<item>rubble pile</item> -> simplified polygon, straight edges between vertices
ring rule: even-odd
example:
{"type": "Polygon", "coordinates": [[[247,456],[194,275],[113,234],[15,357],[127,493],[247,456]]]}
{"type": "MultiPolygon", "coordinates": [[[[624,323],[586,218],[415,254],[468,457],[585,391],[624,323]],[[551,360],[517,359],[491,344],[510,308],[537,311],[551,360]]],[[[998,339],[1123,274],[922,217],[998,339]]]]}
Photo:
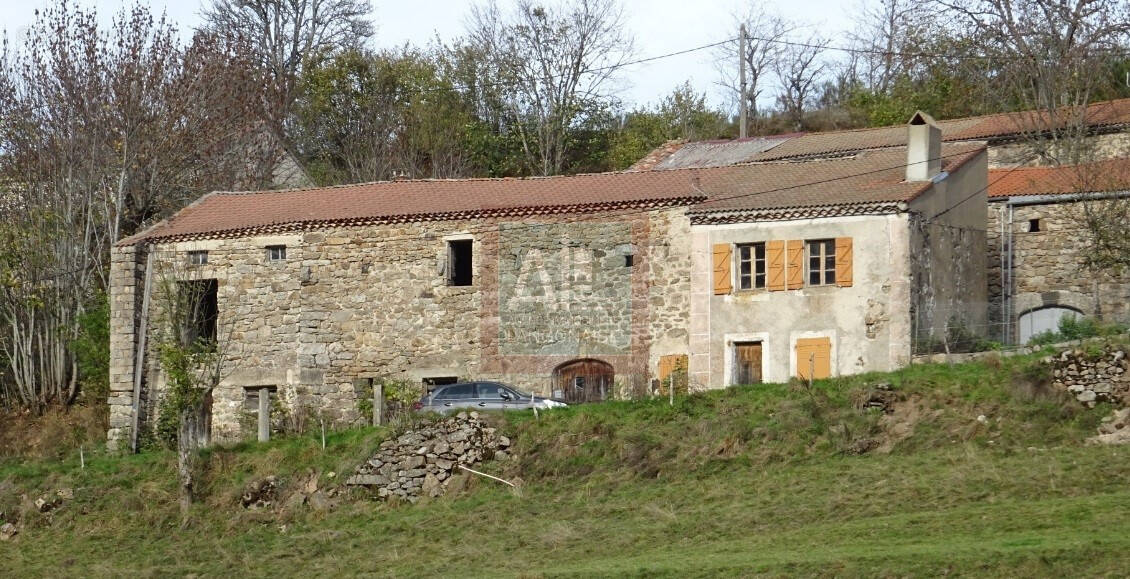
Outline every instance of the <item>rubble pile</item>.
{"type": "Polygon", "coordinates": [[[461,413],[440,420],[381,443],[377,453],[357,469],[357,473],[348,479],[345,484],[375,487],[380,498],[398,497],[414,503],[421,496],[439,497],[460,472],[460,466],[470,467],[486,459],[507,460],[510,440],[482,421],[477,412],[461,413]]]}

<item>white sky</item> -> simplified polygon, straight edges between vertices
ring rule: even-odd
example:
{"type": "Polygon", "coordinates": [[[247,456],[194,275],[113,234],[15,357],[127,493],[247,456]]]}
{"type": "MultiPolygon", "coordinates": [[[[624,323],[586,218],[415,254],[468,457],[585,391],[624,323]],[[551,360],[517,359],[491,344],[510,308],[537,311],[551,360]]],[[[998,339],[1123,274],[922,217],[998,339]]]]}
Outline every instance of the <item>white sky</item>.
{"type": "MultiPolygon", "coordinates": [[[[682,50],[723,40],[733,34],[732,14],[745,12],[749,2],[741,0],[622,0],[628,25],[635,36],[637,59],[682,50]]],[[[374,46],[390,47],[409,42],[419,45],[427,44],[436,34],[447,40],[461,35],[470,2],[466,0],[370,0],[377,31],[374,46]]],[[[685,80],[689,80],[698,92],[706,92],[712,102],[720,102],[720,93],[715,84],[717,74],[711,62],[710,49],[633,66],[623,72],[620,96],[629,106],[656,102],[685,80]]],[[[761,5],[769,7],[785,17],[818,30],[824,35],[835,38],[850,25],[851,13],[857,10],[859,0],[764,0],[761,5]]],[[[33,20],[36,9],[46,6],[48,0],[0,0],[0,25],[13,40],[19,39],[33,20]]],[[[157,12],[164,10],[182,29],[199,24],[200,0],[142,0],[157,12]]],[[[101,20],[106,22],[125,5],[132,5],[132,1],[114,0],[74,0],[83,7],[96,6],[101,20]]],[[[498,0],[504,8],[508,0],[498,0]]]]}

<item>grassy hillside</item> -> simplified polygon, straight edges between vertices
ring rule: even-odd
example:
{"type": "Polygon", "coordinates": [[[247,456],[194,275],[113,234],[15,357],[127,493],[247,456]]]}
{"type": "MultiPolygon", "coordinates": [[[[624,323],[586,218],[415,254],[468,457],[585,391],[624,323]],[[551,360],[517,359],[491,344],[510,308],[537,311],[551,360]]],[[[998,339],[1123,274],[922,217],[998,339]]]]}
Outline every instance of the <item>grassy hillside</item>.
{"type": "Polygon", "coordinates": [[[0,545],[0,576],[219,575],[233,572],[254,576],[371,574],[377,576],[717,576],[721,575],[928,576],[953,573],[986,576],[1122,576],[1130,565],[1130,535],[1124,528],[1130,505],[1130,448],[1084,445],[1109,408],[1086,410],[1048,390],[1043,376],[1029,358],[952,366],[920,366],[889,374],[819,381],[811,392],[800,385],[767,385],[729,389],[680,399],[594,405],[534,416],[517,414],[495,418],[515,440],[516,459],[486,464],[487,471],[522,482],[519,493],[487,480],[471,480],[463,492],[411,506],[375,502],[362,491],[345,492],[330,509],[295,508],[243,509],[238,499],[247,482],[275,474],[285,490],[312,483],[331,488],[388,433],[376,428],[333,433],[324,452],[315,436],[210,450],[205,497],[185,521],[176,507],[173,455],[158,453],[120,458],[97,457],[80,470],[76,460],[0,462],[0,511],[23,520],[19,535],[0,545]],[[48,516],[36,512],[32,500],[61,488],[74,489],[74,497],[48,516]],[[864,409],[869,400],[890,410],[864,409]]]}

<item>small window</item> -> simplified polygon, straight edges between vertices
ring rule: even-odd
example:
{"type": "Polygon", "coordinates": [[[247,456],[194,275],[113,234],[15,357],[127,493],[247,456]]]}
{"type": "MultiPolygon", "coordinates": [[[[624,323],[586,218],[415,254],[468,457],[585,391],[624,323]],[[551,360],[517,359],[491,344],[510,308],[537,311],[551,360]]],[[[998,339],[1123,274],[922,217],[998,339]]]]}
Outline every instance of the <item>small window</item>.
{"type": "Polygon", "coordinates": [[[474,397],[475,393],[475,385],[471,383],[466,384],[459,384],[442,388],[437,391],[436,399],[442,400],[463,399],[470,399],[474,397]]]}
{"type": "Polygon", "coordinates": [[[268,391],[268,399],[273,405],[277,397],[277,386],[252,386],[250,387],[244,387],[244,395],[243,410],[246,412],[257,412],[259,407],[259,402],[260,392],[264,390],[268,391]]]}
{"type": "Polygon", "coordinates": [[[625,260],[625,267],[633,267],[634,265],[634,255],[630,254],[628,254],[624,256],[625,260]]]}
{"type": "Polygon", "coordinates": [[[448,286],[472,286],[472,252],[473,244],[472,240],[450,240],[448,244],[448,286]]]}
{"type": "Polygon", "coordinates": [[[738,245],[739,289],[754,289],[764,288],[766,284],[766,250],[765,243],[738,245]]]}
{"type": "Polygon", "coordinates": [[[1030,219],[1028,225],[1028,232],[1038,232],[1042,231],[1042,220],[1038,218],[1030,219]]]}
{"type": "Polygon", "coordinates": [[[188,261],[189,265],[206,265],[208,262],[208,251],[204,250],[188,251],[188,261]]]}
{"type": "Polygon", "coordinates": [[[267,246],[266,249],[268,261],[274,262],[286,260],[287,256],[286,247],[285,245],[275,245],[273,246],[267,246]]]}
{"type": "Polygon", "coordinates": [[[836,264],[835,257],[835,240],[815,240],[807,242],[808,254],[808,285],[812,286],[827,285],[834,285],[836,280],[835,275],[836,264]]]}

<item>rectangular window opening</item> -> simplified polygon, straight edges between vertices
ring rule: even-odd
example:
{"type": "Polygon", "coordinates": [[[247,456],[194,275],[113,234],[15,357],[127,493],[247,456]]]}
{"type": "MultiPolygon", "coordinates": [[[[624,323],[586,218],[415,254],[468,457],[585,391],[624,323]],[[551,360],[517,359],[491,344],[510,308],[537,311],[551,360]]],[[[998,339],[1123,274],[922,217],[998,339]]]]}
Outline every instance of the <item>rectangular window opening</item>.
{"type": "Polygon", "coordinates": [[[250,386],[244,388],[244,393],[243,410],[246,412],[258,412],[260,392],[264,390],[268,391],[268,399],[273,405],[277,399],[277,386],[250,386]]]}
{"type": "Polygon", "coordinates": [[[442,377],[425,377],[422,381],[424,388],[426,394],[430,394],[436,387],[458,383],[459,381],[458,377],[450,376],[444,376],[442,377]]]}
{"type": "Polygon", "coordinates": [[[187,251],[189,265],[206,265],[208,262],[208,251],[204,250],[187,251]]]}
{"type": "Polygon", "coordinates": [[[750,244],[738,245],[738,265],[739,289],[761,289],[766,287],[766,246],[764,242],[750,244]]]}
{"type": "Polygon", "coordinates": [[[274,245],[272,246],[267,246],[266,249],[268,261],[273,262],[283,261],[287,259],[286,245],[274,245]]]}
{"type": "Polygon", "coordinates": [[[472,286],[472,254],[473,240],[450,240],[448,244],[448,286],[472,286]]]}
{"type": "Polygon", "coordinates": [[[634,255],[630,254],[624,255],[625,259],[625,266],[628,267],[633,267],[634,265],[634,255]]]}
{"type": "Polygon", "coordinates": [[[1029,225],[1028,232],[1040,232],[1042,229],[1041,218],[1029,219],[1029,225]]]}
{"type": "Polygon", "coordinates": [[[181,310],[178,314],[181,327],[181,344],[187,347],[195,345],[204,346],[215,344],[217,337],[218,299],[218,281],[214,279],[178,281],[179,305],[181,310]]]}
{"type": "Polygon", "coordinates": [[[829,285],[834,285],[836,281],[835,240],[815,240],[807,242],[808,256],[807,264],[808,276],[808,285],[812,286],[829,285]]]}

